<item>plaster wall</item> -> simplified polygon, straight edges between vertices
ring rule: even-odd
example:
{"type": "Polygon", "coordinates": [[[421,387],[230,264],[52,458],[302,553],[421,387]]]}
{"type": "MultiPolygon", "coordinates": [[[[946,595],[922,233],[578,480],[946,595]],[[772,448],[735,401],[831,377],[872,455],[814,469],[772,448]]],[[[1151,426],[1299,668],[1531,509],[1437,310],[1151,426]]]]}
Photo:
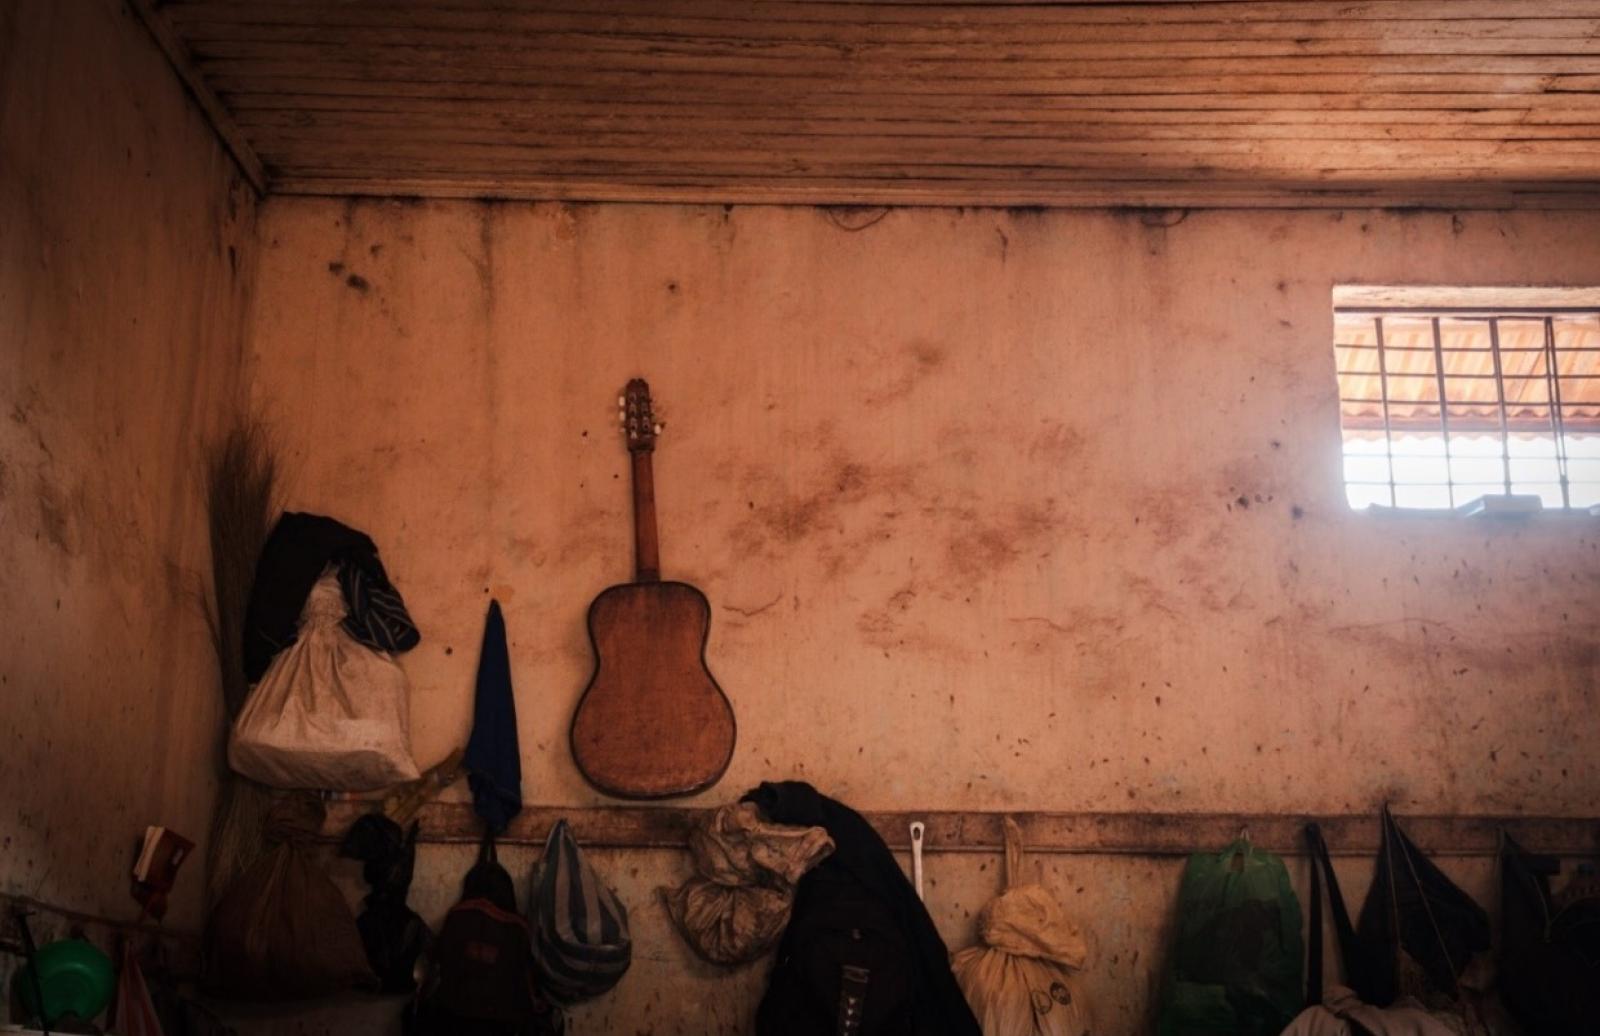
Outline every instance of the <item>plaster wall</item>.
{"type": "MultiPolygon", "coordinates": [[[[602,802],[572,767],[565,729],[592,664],[582,616],[596,592],[631,575],[627,455],[615,427],[615,396],[628,376],[648,376],[666,426],[655,457],[664,575],[700,585],[715,608],[708,660],[738,711],[740,744],[726,778],[698,802],[725,802],[763,778],[801,777],[859,808],[1362,812],[1390,799],[1400,812],[1591,815],[1600,783],[1594,690],[1600,671],[1600,532],[1592,518],[1549,516],[1521,523],[1358,515],[1343,504],[1329,296],[1335,283],[1588,284],[1600,273],[1600,216],[1574,213],[1154,212],[756,208],[273,199],[265,203],[247,356],[252,400],[272,421],[283,448],[291,506],[333,515],[372,533],[425,635],[411,654],[413,741],[424,765],[465,740],[483,610],[492,595],[507,612],[528,799],[575,806],[602,802]]],[[[574,1031],[701,1032],[708,1008],[730,1033],[745,1024],[763,968],[725,977],[695,964],[667,932],[651,890],[683,873],[674,854],[618,853],[606,857],[645,932],[635,970],[613,999],[577,1012],[574,1031]]],[[[1052,884],[1098,939],[1088,987],[1111,1032],[1135,1032],[1158,968],[1178,863],[1105,857],[1050,860],[1052,884]]],[[[970,941],[970,916],[997,887],[996,859],[940,857],[933,907],[954,946],[970,941]]],[[[417,896],[439,916],[466,865],[456,849],[425,848],[417,896]]],[[[1452,864],[1480,892],[1488,872],[1452,864]]]]}
{"type": "MultiPolygon", "coordinates": [[[[133,919],[127,879],[134,846],[147,824],[165,824],[203,844],[213,792],[219,694],[202,604],[208,567],[201,446],[239,406],[240,345],[255,201],[135,15],[118,3],[23,0],[0,4],[0,627],[6,631],[0,669],[0,891],[104,916],[133,919]]],[[[177,931],[198,929],[203,864],[188,864],[168,921],[177,931]]]]}

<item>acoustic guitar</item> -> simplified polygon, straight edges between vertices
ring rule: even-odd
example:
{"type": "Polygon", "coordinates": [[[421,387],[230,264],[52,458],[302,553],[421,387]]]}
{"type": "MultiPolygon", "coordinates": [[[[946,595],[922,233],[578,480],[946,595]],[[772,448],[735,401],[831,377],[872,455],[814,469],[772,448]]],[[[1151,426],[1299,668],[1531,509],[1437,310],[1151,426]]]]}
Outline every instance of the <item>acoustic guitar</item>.
{"type": "Polygon", "coordinates": [[[693,794],[714,784],[728,767],[737,731],[732,707],[706,665],[704,652],[710,626],[710,607],[705,595],[691,584],[660,580],[652,460],[657,431],[647,382],[637,378],[628,383],[619,416],[631,457],[636,569],[635,581],[607,588],[592,601],[586,623],[597,663],[569,728],[571,749],[578,768],[588,782],[607,795],[631,799],[655,799],[693,794]]]}

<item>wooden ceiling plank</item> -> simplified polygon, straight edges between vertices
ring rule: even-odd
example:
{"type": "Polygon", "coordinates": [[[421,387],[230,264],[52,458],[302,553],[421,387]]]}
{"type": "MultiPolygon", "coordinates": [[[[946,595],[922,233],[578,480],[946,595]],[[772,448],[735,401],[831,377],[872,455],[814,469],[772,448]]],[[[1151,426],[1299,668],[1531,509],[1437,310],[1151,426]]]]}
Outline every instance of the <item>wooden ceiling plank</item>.
{"type": "MultiPolygon", "coordinates": [[[[1077,107],[1158,108],[1175,103],[1190,107],[1281,109],[1286,108],[1495,108],[1513,104],[1532,108],[1571,107],[1592,94],[1577,81],[1578,89],[1514,92],[1445,90],[1417,91],[1280,90],[1265,94],[1246,91],[1202,91],[1191,94],[1164,93],[1155,85],[1141,91],[1126,83],[1112,89],[1095,80],[1063,87],[1059,81],[996,82],[982,87],[934,79],[893,82],[877,89],[861,84],[831,81],[800,93],[785,84],[754,80],[740,85],[739,94],[745,101],[763,100],[781,105],[819,98],[858,99],[861,104],[918,103],[954,108],[988,105],[1002,99],[1014,104],[1041,107],[1077,107]]],[[[727,85],[717,77],[676,77],[669,79],[647,75],[599,75],[579,82],[567,77],[538,78],[530,74],[485,72],[457,79],[419,75],[379,78],[354,69],[234,68],[213,71],[211,83],[219,93],[266,92],[287,88],[302,92],[335,92],[356,94],[556,100],[562,98],[621,103],[675,95],[693,104],[701,91],[715,91],[727,85]]]]}
{"type": "Polygon", "coordinates": [[[1547,147],[1476,142],[1353,142],[1347,147],[1268,148],[1259,142],[1220,143],[1189,149],[1158,149],[1140,142],[1126,147],[1112,143],[1002,156],[992,147],[967,156],[937,150],[920,159],[907,149],[859,147],[840,155],[814,150],[732,152],[715,150],[671,152],[652,147],[521,146],[501,141],[432,141],[415,138],[383,142],[345,137],[310,139],[301,135],[291,138],[261,137],[262,153],[269,161],[288,169],[323,163],[333,156],[352,163],[370,162],[372,168],[495,171],[510,175],[628,169],[688,174],[699,169],[762,177],[786,170],[841,175],[848,172],[881,176],[910,168],[978,178],[1080,177],[1096,170],[1250,174],[1317,179],[1396,176],[1396,169],[1423,168],[1434,178],[1529,179],[1599,179],[1600,149],[1592,142],[1553,142],[1547,147]]]}
{"type": "Polygon", "coordinates": [[[1345,20],[1259,22],[1232,20],[1164,25],[1107,26],[1064,23],[1052,31],[985,32],[981,36],[945,41],[898,37],[892,30],[863,39],[846,41],[824,36],[787,37],[779,33],[737,35],[703,31],[666,19],[631,20],[613,25],[569,19],[544,25],[499,25],[491,29],[349,24],[327,17],[311,23],[190,22],[182,31],[191,48],[205,53],[243,44],[358,44],[450,49],[524,47],[567,48],[601,52],[649,47],[661,52],[703,56],[734,53],[750,56],[808,58],[848,53],[852,58],[965,59],[968,49],[1004,49],[1018,60],[1060,59],[1062,44],[1150,42],[1293,41],[1302,39],[1415,40],[1584,39],[1600,31],[1600,18],[1371,21],[1345,20]]]}
{"type": "MultiPolygon", "coordinates": [[[[932,125],[963,126],[978,122],[1036,127],[1042,132],[1059,125],[1102,124],[1130,126],[1193,122],[1196,116],[1185,111],[1080,108],[1063,110],[1023,106],[993,106],[952,110],[942,106],[921,106],[907,110],[842,103],[791,102],[777,104],[721,99],[684,103],[661,99],[627,102],[597,102],[584,99],[530,100],[285,92],[224,94],[227,103],[242,124],[262,115],[300,114],[313,123],[321,115],[447,115],[457,118],[574,119],[598,124],[672,120],[695,120],[738,127],[763,124],[771,120],[805,119],[819,125],[910,122],[932,125]]],[[[1600,120],[1600,105],[1588,111],[1544,112],[1542,123],[1525,107],[1370,111],[1214,110],[1206,115],[1207,122],[1245,125],[1316,124],[1398,125],[1420,123],[1443,127],[1470,124],[1501,127],[1600,120]]]]}
{"type": "Polygon", "coordinates": [[[801,145],[805,142],[875,138],[966,146],[999,141],[1134,139],[1149,141],[1206,140],[1437,140],[1526,141],[1600,138],[1600,111],[1590,123],[1526,125],[1515,121],[1457,124],[1434,120],[1395,124],[1367,122],[1333,123],[1312,118],[1287,123],[1200,122],[1191,117],[1167,122],[994,123],[969,119],[937,121],[922,120],[777,118],[733,120],[696,117],[666,120],[657,115],[627,117],[614,115],[564,116],[447,111],[330,111],[235,109],[240,125],[248,131],[265,130],[288,134],[301,130],[333,132],[373,129],[426,134],[441,130],[512,140],[527,137],[582,139],[595,142],[654,141],[664,147],[698,142],[737,143],[753,146],[801,145]]]}
{"type": "Polygon", "coordinates": [[[888,74],[897,71],[949,74],[968,69],[970,75],[1012,74],[1014,64],[1037,76],[1071,72],[1076,61],[1287,59],[1321,57],[1398,57],[1424,63],[1435,57],[1594,57],[1600,54],[1600,36],[1490,39],[1399,39],[1382,36],[1365,39],[1306,38],[1278,40],[1163,41],[1155,40],[1113,43],[1064,43],[1051,46],[1051,53],[1023,62],[1010,56],[1011,47],[971,48],[968,54],[911,58],[888,52],[864,56],[838,50],[801,57],[741,52],[702,54],[674,52],[646,43],[606,48],[529,45],[426,47],[338,41],[293,43],[221,41],[196,48],[197,55],[212,61],[369,63],[382,66],[476,63],[503,68],[586,63],[618,68],[707,70],[732,75],[888,74]]]}
{"type": "Polygon", "coordinates": [[[281,82],[345,79],[381,84],[527,87],[551,92],[551,97],[610,93],[686,91],[694,93],[737,92],[743,96],[789,99],[806,96],[835,95],[878,97],[917,95],[979,97],[1038,97],[1098,95],[1143,96],[1180,92],[1230,94],[1260,92],[1283,95],[1333,93],[1349,95],[1420,92],[1467,95],[1513,94],[1520,99],[1556,92],[1584,92],[1583,77],[1503,76],[1489,79],[1496,88],[1454,86],[1454,76],[1263,76],[1114,79],[1072,77],[968,79],[930,74],[875,77],[782,78],[761,76],[737,77],[694,72],[620,71],[597,69],[508,69],[468,66],[456,68],[331,61],[311,63],[280,61],[201,62],[200,68],[218,92],[235,92],[238,82],[275,80],[281,82]],[[1247,84],[1241,89],[1228,88],[1231,81],[1247,84]]]}
{"type": "Polygon", "coordinates": [[[1600,44],[1587,54],[1516,55],[1483,54],[1287,56],[1249,57],[1199,56],[1165,59],[1126,57],[1060,61],[1019,62],[1002,58],[961,61],[862,62],[848,59],[796,61],[742,57],[700,58],[638,54],[596,55],[590,52],[507,50],[492,55],[470,49],[411,51],[400,48],[330,47],[297,44],[229,47],[238,53],[197,53],[197,66],[209,72],[268,66],[371,69],[374,75],[398,75],[409,69],[461,72],[570,73],[586,76],[624,74],[721,76],[732,86],[750,79],[803,83],[825,77],[861,82],[889,82],[904,78],[939,78],[954,82],[1100,78],[1110,82],[1135,78],[1201,78],[1231,75],[1371,74],[1414,75],[1474,73],[1530,76],[1600,73],[1600,44]]]}
{"type": "Polygon", "coordinates": [[[242,4],[214,0],[163,5],[176,24],[218,21],[309,24],[333,17],[345,24],[453,27],[492,30],[566,19],[572,23],[673,22],[700,34],[735,25],[747,31],[796,31],[809,25],[831,35],[850,27],[880,32],[897,30],[927,34],[959,32],[990,33],[1005,27],[1033,29],[1064,24],[1152,25],[1191,22],[1327,21],[1504,20],[1522,10],[1537,20],[1600,17],[1600,0],[1542,0],[1537,4],[1509,4],[1501,0],[1392,0],[1386,3],[1353,3],[1330,0],[1237,3],[1222,7],[1214,4],[1107,7],[1061,4],[1031,9],[970,4],[958,10],[899,9],[876,3],[825,8],[806,3],[731,3],[640,0],[603,3],[596,0],[501,7],[482,3],[378,5],[329,3],[325,0],[242,4]]]}
{"type": "Polygon", "coordinates": [[[587,201],[836,205],[1134,206],[1226,208],[1279,207],[1363,208],[1396,206],[1450,210],[1466,208],[1600,208],[1600,188],[1593,184],[1442,184],[1399,180],[1383,183],[1314,184],[1292,181],[1242,183],[1238,181],[1120,177],[1049,185],[1003,182],[985,184],[982,204],[969,186],[940,180],[776,179],[764,184],[712,176],[689,180],[634,181],[575,177],[512,180],[483,176],[377,177],[345,171],[315,169],[281,182],[283,193],[399,195],[587,201]]]}
{"type": "Polygon", "coordinates": [[[1536,73],[1596,70],[1597,54],[1516,53],[1503,48],[1480,48],[1470,53],[1425,53],[1391,46],[1391,53],[1314,54],[1299,46],[1276,48],[1283,53],[1228,55],[1195,43],[1193,55],[1144,57],[1116,47],[1094,57],[1037,53],[1006,45],[967,45],[950,55],[922,56],[887,52],[880,55],[844,54],[834,46],[812,55],[769,53],[744,47],[719,48],[716,53],[695,53],[648,43],[606,46],[606,41],[567,45],[543,40],[529,44],[408,46],[372,43],[364,40],[324,39],[297,43],[234,41],[190,45],[195,56],[220,63],[225,60],[312,60],[328,58],[406,63],[470,63],[505,68],[568,66],[626,69],[686,69],[798,76],[818,69],[879,72],[906,69],[979,76],[1014,75],[1021,68],[1033,75],[1107,75],[1208,74],[1219,70],[1340,72],[1454,70],[1536,73]]]}
{"type": "Polygon", "coordinates": [[[993,184],[981,200],[973,192],[943,184],[899,184],[763,185],[720,181],[688,186],[620,184],[601,181],[547,181],[495,182],[466,178],[353,177],[312,172],[275,181],[275,193],[300,196],[360,196],[476,199],[489,198],[535,202],[562,201],[619,203],[952,206],[1096,208],[1135,206],[1215,209],[1314,208],[1338,210],[1396,207],[1448,210],[1477,209],[1523,209],[1592,210],[1600,207],[1600,191],[1485,188],[1452,191],[1433,184],[1329,191],[1303,187],[1259,187],[1222,190],[1186,181],[1147,182],[1101,181],[1048,191],[993,184]]]}
{"type": "MultiPolygon", "coordinates": [[[[871,98],[886,102],[913,92],[942,98],[954,89],[964,89],[966,96],[1027,98],[1029,89],[1045,95],[1085,98],[1106,95],[1157,98],[1222,94],[1326,95],[1365,96],[1389,94],[1498,96],[1501,104],[1522,102],[1524,98],[1594,94],[1600,76],[1540,77],[1460,74],[1445,76],[1246,76],[1161,78],[1132,82],[1089,78],[1032,82],[995,80],[993,88],[979,89],[967,81],[936,80],[849,84],[836,83],[833,89],[817,92],[832,96],[871,98]]],[[[536,88],[561,88],[567,96],[581,96],[588,86],[610,90],[634,84],[632,78],[618,82],[608,78],[603,81],[564,82],[511,79],[497,80],[500,85],[524,85],[536,88]]],[[[793,96],[784,88],[740,88],[740,93],[781,98],[793,96]]],[[[712,88],[696,79],[687,88],[697,91],[712,88]]],[[[453,82],[412,76],[407,82],[453,82]]],[[[666,89],[678,83],[675,79],[658,85],[666,89]]]]}

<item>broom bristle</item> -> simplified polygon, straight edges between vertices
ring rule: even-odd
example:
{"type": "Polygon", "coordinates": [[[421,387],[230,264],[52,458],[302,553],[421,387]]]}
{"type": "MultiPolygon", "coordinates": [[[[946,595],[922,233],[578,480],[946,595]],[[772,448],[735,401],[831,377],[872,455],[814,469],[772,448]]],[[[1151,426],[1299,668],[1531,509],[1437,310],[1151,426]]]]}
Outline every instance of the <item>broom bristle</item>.
{"type": "Polygon", "coordinates": [[[229,719],[236,718],[250,690],[243,665],[243,637],[245,612],[253,585],[256,566],[276,515],[276,464],[264,428],[257,421],[247,421],[233,428],[214,451],[208,466],[209,527],[212,561],[211,630],[219,664],[223,693],[229,719]]]}
{"type": "Polygon", "coordinates": [[[213,906],[238,875],[262,853],[264,819],[271,800],[269,789],[233,773],[226,765],[227,733],[245,703],[250,689],[243,662],[243,637],[245,613],[255,578],[256,565],[277,513],[276,494],[277,469],[267,433],[259,421],[247,420],[234,427],[213,450],[206,467],[212,571],[212,592],[207,615],[219,668],[220,684],[227,723],[219,743],[220,786],[212,819],[207,858],[207,902],[213,906]]]}

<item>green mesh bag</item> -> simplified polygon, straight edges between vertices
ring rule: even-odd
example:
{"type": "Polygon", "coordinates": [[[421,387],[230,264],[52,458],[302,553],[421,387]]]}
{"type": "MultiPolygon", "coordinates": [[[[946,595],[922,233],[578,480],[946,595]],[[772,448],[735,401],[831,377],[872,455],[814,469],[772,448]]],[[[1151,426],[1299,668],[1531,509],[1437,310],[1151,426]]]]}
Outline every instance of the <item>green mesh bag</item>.
{"type": "Polygon", "coordinates": [[[1280,857],[1254,849],[1243,837],[1220,852],[1190,855],[1180,889],[1174,941],[1163,986],[1158,1027],[1158,1036],[1278,1036],[1304,1005],[1301,910],[1280,857]]]}

